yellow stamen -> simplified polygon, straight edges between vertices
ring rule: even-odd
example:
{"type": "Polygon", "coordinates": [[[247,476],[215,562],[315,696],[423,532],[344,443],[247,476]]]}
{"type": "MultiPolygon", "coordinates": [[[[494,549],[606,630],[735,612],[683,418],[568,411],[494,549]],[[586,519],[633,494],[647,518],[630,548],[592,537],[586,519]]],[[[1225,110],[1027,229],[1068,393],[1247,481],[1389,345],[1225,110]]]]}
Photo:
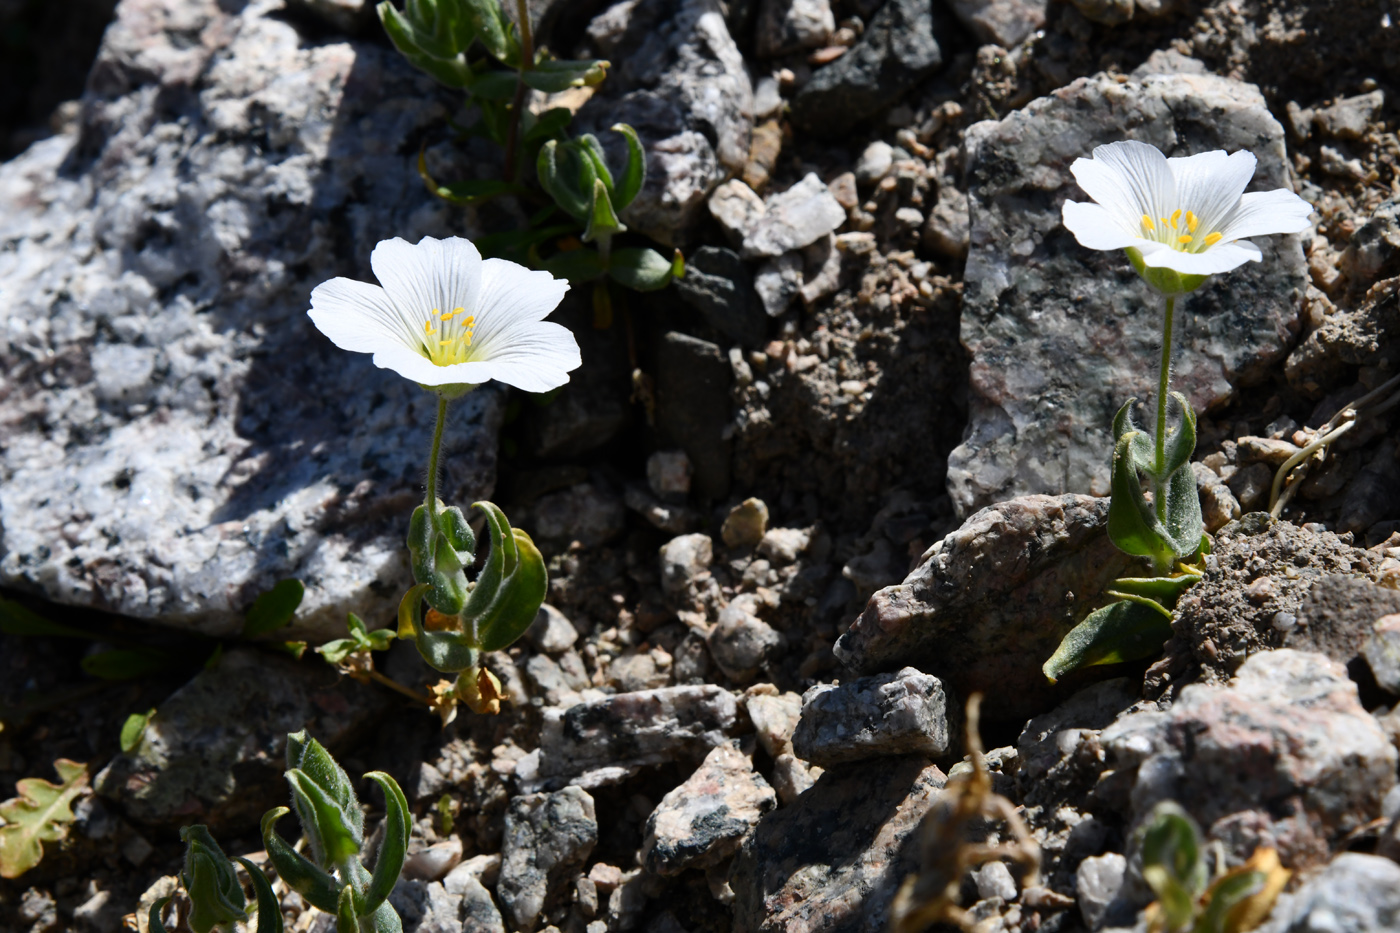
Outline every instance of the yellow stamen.
{"type": "Polygon", "coordinates": [[[1183,212],[1182,209],[1177,209],[1171,216],[1170,225],[1174,228],[1178,227],[1178,222],[1183,212]]]}
{"type": "Polygon", "coordinates": [[[1199,219],[1192,211],[1187,211],[1186,216],[1189,231],[1194,234],[1196,231],[1199,224],[1199,219]]]}
{"type": "Polygon", "coordinates": [[[1142,223],[1145,228],[1150,231],[1154,230],[1154,224],[1152,220],[1148,215],[1144,214],[1142,217],[1142,223]]]}
{"type": "Polygon", "coordinates": [[[1165,217],[1160,217],[1160,222],[1165,226],[1170,225],[1170,221],[1165,217]]]}
{"type": "Polygon", "coordinates": [[[468,331],[462,336],[466,346],[471,346],[472,344],[473,333],[470,331],[468,331]]]}
{"type": "Polygon", "coordinates": [[[1210,234],[1205,238],[1204,243],[1205,246],[1210,246],[1221,240],[1224,236],[1219,232],[1215,232],[1210,234]]]}
{"type": "Polygon", "coordinates": [[[456,338],[437,341],[439,346],[446,346],[456,342],[456,338]]]}
{"type": "Polygon", "coordinates": [[[1177,237],[1177,242],[1181,244],[1186,244],[1192,241],[1193,237],[1189,235],[1184,235],[1177,237]]]}
{"type": "Polygon", "coordinates": [[[430,335],[437,332],[437,329],[431,326],[431,321],[425,321],[425,334],[430,335]]]}

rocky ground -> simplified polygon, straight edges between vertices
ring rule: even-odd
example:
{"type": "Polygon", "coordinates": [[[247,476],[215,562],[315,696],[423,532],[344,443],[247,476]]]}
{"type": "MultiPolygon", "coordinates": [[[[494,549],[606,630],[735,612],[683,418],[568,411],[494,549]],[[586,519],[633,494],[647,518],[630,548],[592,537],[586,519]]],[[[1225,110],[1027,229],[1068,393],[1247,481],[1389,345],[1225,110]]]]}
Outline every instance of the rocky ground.
{"type": "MultiPolygon", "coordinates": [[[[2,113],[10,160],[0,166],[0,578],[5,596],[102,641],[4,635],[0,792],[68,757],[94,774],[70,834],[24,877],[0,882],[0,930],[145,930],[144,908],[173,887],[182,824],[208,822],[229,853],[261,860],[257,817],[283,801],[282,738],[306,727],[354,774],[381,768],[400,780],[417,815],[407,876],[393,897],[409,931],[847,931],[884,929],[896,887],[922,866],[921,822],[940,832],[944,783],[967,770],[964,700],[979,691],[992,789],[1015,805],[1042,857],[1035,884],[1015,862],[994,862],[962,879],[961,902],[986,933],[1140,926],[1149,900],[1132,834],[1157,801],[1176,800],[1204,827],[1219,870],[1268,845],[1295,874],[1264,929],[1381,931],[1400,925],[1400,449],[1385,385],[1400,364],[1400,21],[1385,0],[730,0],[531,0],[545,42],[561,54],[599,54],[614,64],[598,94],[572,98],[578,130],[632,123],[649,149],[649,185],[623,218],[636,234],[684,249],[689,273],[666,291],[620,299],[611,326],[597,329],[583,289],[555,314],[578,335],[585,366],[552,400],[483,389],[455,408],[444,462],[449,499],[495,498],[550,559],[549,602],[525,640],[489,660],[511,698],[500,716],[441,721],[393,693],[235,637],[253,596],[289,575],[308,585],[292,636],[335,638],[348,610],[384,626],[408,579],[401,544],[432,416],[417,389],[329,346],[304,318],[310,287],[338,273],[368,279],[368,252],[379,238],[485,234],[520,222],[511,204],[456,209],[425,192],[413,167],[420,147],[438,178],[492,177],[500,155],[481,139],[452,139],[446,121],[472,122],[473,110],[402,62],[359,0],[121,0],[94,62],[82,44],[110,10],[92,2],[38,58],[43,89],[2,113]],[[1123,398],[1152,394],[1159,312],[1120,256],[1082,250],[1058,222],[1072,160],[1125,135],[1177,154],[1249,147],[1260,159],[1254,188],[1291,187],[1317,208],[1311,231],[1261,241],[1265,257],[1190,296],[1178,331],[1177,384],[1202,413],[1196,473],[1215,547],[1204,580],[1183,597],[1162,657],[1045,682],[1039,666],[1112,578],[1134,568],[1105,538],[1109,419],[1123,398]],[[1271,521],[1266,512],[1273,473],[1343,407],[1382,389],[1271,521]],[[164,653],[160,670],[116,685],[86,675],[83,657],[133,644],[164,653]],[[154,708],[142,741],[121,751],[122,721],[154,708]]],[[[409,645],[396,644],[379,668],[418,689],[430,673],[409,645]]],[[[290,929],[330,931],[334,920],[278,887],[290,929]]],[[[0,2],[0,22],[40,28],[42,10],[0,2]]],[[[968,838],[1012,841],[1008,823],[986,819],[968,838]]]]}

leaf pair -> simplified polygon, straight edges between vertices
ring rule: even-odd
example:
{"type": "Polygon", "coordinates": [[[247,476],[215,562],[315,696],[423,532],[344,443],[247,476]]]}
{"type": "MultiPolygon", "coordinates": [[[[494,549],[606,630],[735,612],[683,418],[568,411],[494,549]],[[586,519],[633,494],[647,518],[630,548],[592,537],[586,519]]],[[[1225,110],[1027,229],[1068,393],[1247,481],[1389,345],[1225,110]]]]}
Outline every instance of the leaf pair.
{"type": "Polygon", "coordinates": [[[1117,547],[1130,555],[1147,558],[1159,574],[1168,571],[1176,560],[1192,556],[1202,548],[1205,532],[1195,478],[1189,463],[1196,441],[1196,417],[1183,395],[1174,391],[1169,398],[1168,410],[1175,408],[1177,426],[1168,430],[1160,462],[1148,435],[1133,424],[1130,411],[1134,398],[1123,406],[1114,419],[1115,448],[1113,456],[1108,534],[1117,547]],[[1142,489],[1142,476],[1147,478],[1153,497],[1149,503],[1142,489]]]}
{"type": "Polygon", "coordinates": [[[330,641],[315,650],[319,653],[331,664],[339,664],[351,655],[360,652],[386,651],[395,637],[395,632],[390,629],[380,629],[369,633],[363,620],[353,612],[348,614],[349,637],[330,641]]]}
{"type": "Polygon", "coordinates": [[[384,0],[375,7],[385,30],[396,49],[413,64],[447,86],[468,89],[476,83],[477,74],[466,61],[466,51],[478,40],[492,57],[512,67],[519,67],[521,52],[519,37],[495,0],[408,0],[402,12],[388,0],[384,0]]]}
{"type": "Polygon", "coordinates": [[[446,613],[433,600],[431,583],[421,582],[409,590],[400,604],[398,636],[413,640],[425,660],[438,671],[458,672],[479,666],[479,652],[501,650],[517,640],[533,622],[547,590],[547,575],[542,556],[527,533],[511,527],[504,513],[492,503],[483,501],[473,504],[485,512],[491,544],[486,561],[470,593],[456,612],[446,613]],[[422,613],[423,600],[443,615],[454,616],[452,628],[426,625],[422,613]]]}
{"type": "Polygon", "coordinates": [[[1142,858],[1142,875],[1159,899],[1148,909],[1149,929],[1161,933],[1245,933],[1259,925],[1268,915],[1291,873],[1281,867],[1275,850],[1258,848],[1244,865],[1230,871],[1223,871],[1211,882],[1204,858],[1201,834],[1196,822],[1174,801],[1164,801],[1156,805],[1136,835],[1142,858]]]}
{"type": "Polygon", "coordinates": [[[469,590],[464,568],[474,560],[475,537],[465,517],[459,508],[446,506],[438,499],[431,511],[426,503],[417,507],[412,514],[407,541],[415,581],[428,587],[424,596],[435,610],[448,615],[455,615],[463,610],[469,590]]]}
{"type": "Polygon", "coordinates": [[[541,185],[560,207],[585,225],[583,240],[588,242],[626,230],[616,215],[633,201],[645,183],[646,173],[645,155],[638,136],[629,125],[618,123],[611,128],[623,136],[627,145],[627,161],[620,176],[615,180],[609,168],[600,141],[590,133],[571,140],[549,140],[541,148],[537,161],[537,174],[541,185]]]}

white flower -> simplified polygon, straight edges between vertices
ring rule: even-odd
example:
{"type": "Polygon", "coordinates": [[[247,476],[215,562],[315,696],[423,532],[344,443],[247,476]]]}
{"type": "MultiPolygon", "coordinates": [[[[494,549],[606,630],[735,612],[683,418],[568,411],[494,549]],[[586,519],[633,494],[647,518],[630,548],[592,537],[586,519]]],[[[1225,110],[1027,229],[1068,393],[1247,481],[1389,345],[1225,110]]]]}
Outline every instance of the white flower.
{"type": "MultiPolygon", "coordinates": [[[[1228,271],[1262,257],[1259,248],[1245,237],[1303,231],[1312,208],[1294,193],[1283,189],[1247,194],[1243,191],[1253,176],[1257,158],[1246,149],[1228,155],[1221,150],[1168,160],[1156,147],[1137,141],[1121,141],[1095,148],[1090,159],[1078,158],[1070,168],[1081,188],[1098,203],[1065,202],[1062,221],[1084,247],[1100,250],[1128,249],[1136,267],[1169,270],[1183,276],[1204,276],[1228,271]]],[[[1156,277],[1143,273],[1150,282],[1156,277]]]]}
{"type": "Polygon", "coordinates": [[[493,379],[532,392],[545,392],[569,382],[568,372],[582,365],[579,348],[570,330],[543,319],[558,306],[569,286],[565,280],[500,259],[483,260],[477,248],[467,239],[424,237],[416,246],[400,238],[380,241],[371,254],[371,266],[382,287],[338,276],[313,289],[309,315],[316,327],[341,349],[373,354],[373,362],[426,387],[470,387],[493,379]]]}

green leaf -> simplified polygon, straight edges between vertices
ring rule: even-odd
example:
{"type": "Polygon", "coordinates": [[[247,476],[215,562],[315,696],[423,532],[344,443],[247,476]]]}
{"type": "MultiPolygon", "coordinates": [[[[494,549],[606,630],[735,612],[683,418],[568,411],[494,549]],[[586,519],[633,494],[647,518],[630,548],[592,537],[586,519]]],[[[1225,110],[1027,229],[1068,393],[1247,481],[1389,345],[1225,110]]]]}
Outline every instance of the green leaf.
{"type": "Polygon", "coordinates": [[[582,237],[584,242],[591,242],[601,237],[607,237],[617,233],[625,232],[626,228],[619,220],[612,207],[608,190],[602,178],[595,178],[593,184],[593,196],[587,224],[582,237]]]}
{"type": "Polygon", "coordinates": [[[453,800],[450,794],[445,793],[439,798],[436,808],[439,820],[438,835],[442,837],[448,837],[452,832],[454,824],[453,800]]]}
{"type": "Polygon", "coordinates": [[[1149,558],[1158,572],[1169,570],[1175,556],[1171,542],[1166,539],[1165,531],[1157,520],[1151,504],[1145,499],[1136,467],[1133,461],[1132,449],[1135,439],[1142,436],[1139,432],[1129,431],[1118,438],[1113,455],[1110,505],[1107,530],[1110,538],[1119,549],[1131,555],[1149,558]]]}
{"type": "Polygon", "coordinates": [[[91,640],[94,636],[90,633],[77,628],[49,621],[16,601],[0,598],[0,633],[17,636],[72,637],[91,640]]]}
{"type": "Polygon", "coordinates": [[[497,0],[461,0],[463,11],[477,38],[492,57],[512,67],[518,66],[520,58],[520,46],[497,0]]]}
{"type": "Polygon", "coordinates": [[[1267,876],[1260,871],[1248,871],[1226,876],[1212,886],[1210,900],[1198,918],[1193,929],[1194,933],[1228,933],[1227,926],[1230,912],[1237,906],[1261,891],[1266,884],[1267,876]]]}
{"type": "Polygon", "coordinates": [[[1198,551],[1205,536],[1205,528],[1200,505],[1199,493],[1195,476],[1188,463],[1180,467],[1169,479],[1164,492],[1167,505],[1166,529],[1176,558],[1189,558],[1198,551]]]}
{"type": "Polygon", "coordinates": [[[622,211],[632,202],[645,184],[647,167],[645,153],[635,130],[627,124],[617,123],[610,128],[623,135],[627,143],[628,153],[627,161],[619,181],[615,187],[614,199],[617,210],[622,211]]]}
{"type": "MultiPolygon", "coordinates": [[[[416,25],[397,10],[389,0],[382,0],[375,9],[394,47],[412,64],[446,86],[460,89],[470,87],[474,76],[461,51],[466,45],[459,45],[463,37],[459,27],[445,19],[436,20],[430,24],[420,22],[416,25]]],[[[409,10],[425,8],[428,4],[410,3],[409,10]]]]}
{"type": "Polygon", "coordinates": [[[604,81],[610,63],[605,60],[552,60],[539,62],[533,69],[521,73],[521,78],[529,87],[548,93],[556,93],[572,87],[595,86],[604,81]]]}
{"type": "Polygon", "coordinates": [[[161,916],[172,899],[171,895],[157,900],[152,905],[148,914],[148,933],[168,933],[161,916]]]}
{"type": "Polygon", "coordinates": [[[674,275],[674,263],[650,248],[627,248],[613,251],[609,268],[609,276],[620,284],[637,291],[651,291],[663,288],[670,283],[674,275]]]}
{"type": "Polygon", "coordinates": [[[358,852],[363,841],[363,814],[348,776],[324,747],[303,730],[287,736],[286,754],[288,769],[286,776],[293,793],[293,802],[316,859],[324,867],[332,867],[348,855],[358,852]]]}
{"type": "Polygon", "coordinates": [[[304,596],[305,586],[298,579],[287,579],[278,582],[272,588],[258,596],[246,615],[241,637],[253,638],[268,634],[286,626],[291,622],[304,596]]]}
{"type": "Polygon", "coordinates": [[[84,671],[93,676],[106,680],[118,681],[135,679],[167,668],[171,663],[170,657],[163,652],[150,649],[114,649],[87,655],[81,659],[80,665],[84,671]]]}
{"type": "Polygon", "coordinates": [[[372,878],[366,890],[362,911],[371,913],[384,903],[399,877],[405,858],[411,829],[409,808],[403,792],[391,776],[384,772],[369,772],[365,777],[379,784],[384,793],[386,804],[385,829],[383,841],[379,849],[372,878]]]}
{"type": "Polygon", "coordinates": [[[347,885],[339,891],[336,914],[337,918],[336,933],[360,933],[359,916],[356,909],[354,891],[351,886],[347,885]]]}
{"type": "Polygon", "coordinates": [[[679,248],[674,249],[671,267],[672,274],[674,278],[679,279],[684,278],[686,267],[684,256],[679,248]]]}
{"type": "Polygon", "coordinates": [[[130,714],[125,721],[120,732],[120,746],[123,752],[129,754],[135,751],[139,745],[151,718],[155,715],[156,709],[152,708],[146,712],[130,714]]]}
{"type": "Polygon", "coordinates": [[[464,633],[452,631],[432,631],[425,628],[421,618],[421,604],[428,587],[421,584],[411,588],[402,599],[399,608],[398,638],[412,640],[425,661],[436,670],[447,673],[465,670],[477,663],[479,655],[477,648],[464,633]]]}
{"type": "Polygon", "coordinates": [[[501,575],[489,602],[479,612],[469,614],[468,618],[479,634],[481,648],[486,651],[503,650],[522,636],[536,616],[547,592],[547,574],[542,556],[527,533],[519,529],[512,529],[502,511],[492,503],[483,501],[474,504],[486,511],[492,538],[491,553],[482,577],[494,566],[490,559],[498,554],[501,558],[501,575]]]}
{"type": "Polygon", "coordinates": [[[257,905],[257,922],[256,933],[284,933],[284,922],[279,902],[261,868],[245,858],[237,856],[236,860],[242,865],[249,876],[254,888],[257,905]]]}
{"type": "Polygon", "coordinates": [[[539,115],[521,116],[526,128],[522,138],[524,142],[529,143],[558,137],[562,135],[572,121],[573,113],[566,107],[549,108],[539,115]]]}
{"type": "Polygon", "coordinates": [[[478,72],[470,91],[474,101],[479,106],[485,101],[496,103],[504,103],[512,100],[519,83],[519,78],[517,72],[488,69],[478,72]]]}
{"type": "Polygon", "coordinates": [[[611,195],[614,185],[613,177],[607,165],[605,153],[597,137],[590,133],[584,133],[578,139],[581,153],[592,162],[596,174],[611,195]]]}
{"type": "Polygon", "coordinates": [[[594,171],[591,161],[580,155],[575,144],[549,140],[541,147],[537,162],[537,176],[542,187],[567,213],[581,221],[587,220],[590,213],[594,171]],[[582,183],[586,179],[586,187],[582,183]]]}
{"type": "Polygon", "coordinates": [[[464,568],[473,561],[474,538],[460,509],[446,506],[438,499],[435,516],[430,515],[426,505],[419,505],[412,513],[407,541],[415,582],[430,586],[424,597],[435,610],[448,615],[458,614],[467,598],[468,584],[464,568]]]}
{"type": "Polygon", "coordinates": [[[531,248],[555,238],[576,232],[577,226],[571,223],[542,227],[538,227],[495,234],[489,234],[474,241],[483,256],[505,258],[514,255],[519,255],[531,248]]]}
{"type": "Polygon", "coordinates": [[[232,864],[204,825],[197,824],[182,828],[180,835],[187,847],[182,880],[188,894],[191,906],[188,922],[193,933],[207,933],[214,928],[247,919],[245,895],[232,864]]]}
{"type": "Polygon", "coordinates": [[[1170,475],[1188,466],[1196,445],[1196,416],[1185,397],[1180,392],[1173,392],[1169,394],[1168,411],[1168,430],[1165,442],[1165,462],[1164,475],[1170,475]]]}
{"type": "Polygon", "coordinates": [[[87,766],[67,759],[57,759],[54,764],[60,783],[56,784],[37,778],[24,778],[16,783],[17,797],[0,803],[0,817],[6,824],[0,828],[0,877],[11,879],[18,877],[39,863],[43,854],[42,842],[59,842],[67,836],[68,825],[75,819],[71,807],[75,799],[87,789],[89,776],[87,766]]]}
{"type": "Polygon", "coordinates": [[[1183,592],[1200,581],[1201,575],[1197,573],[1178,573],[1167,577],[1119,578],[1113,580],[1108,595],[1129,595],[1152,600],[1169,609],[1174,609],[1177,601],[1183,592]]]}
{"type": "Polygon", "coordinates": [[[593,249],[583,248],[557,253],[542,263],[544,269],[559,278],[564,278],[575,284],[591,281],[600,277],[604,271],[599,253],[593,249]]]}
{"type": "Polygon", "coordinates": [[[274,828],[276,821],[291,811],[286,807],[277,807],[265,814],[261,822],[261,834],[270,859],[283,882],[303,896],[312,904],[324,912],[332,913],[336,911],[339,897],[337,884],[332,876],[286,843],[274,828]]]}
{"type": "Polygon", "coordinates": [[[1142,856],[1143,876],[1160,901],[1168,930],[1181,930],[1188,926],[1194,913],[1197,900],[1206,887],[1207,869],[1201,854],[1201,838],[1199,828],[1187,813],[1174,801],[1162,801],[1156,805],[1138,833],[1142,856]]]}
{"type": "Polygon", "coordinates": [[[1172,632],[1169,620],[1162,609],[1131,600],[1120,600],[1093,612],[1071,630],[1042,669],[1048,680],[1053,684],[1066,674],[1084,667],[1128,661],[1150,656],[1159,651],[1172,632]]]}

